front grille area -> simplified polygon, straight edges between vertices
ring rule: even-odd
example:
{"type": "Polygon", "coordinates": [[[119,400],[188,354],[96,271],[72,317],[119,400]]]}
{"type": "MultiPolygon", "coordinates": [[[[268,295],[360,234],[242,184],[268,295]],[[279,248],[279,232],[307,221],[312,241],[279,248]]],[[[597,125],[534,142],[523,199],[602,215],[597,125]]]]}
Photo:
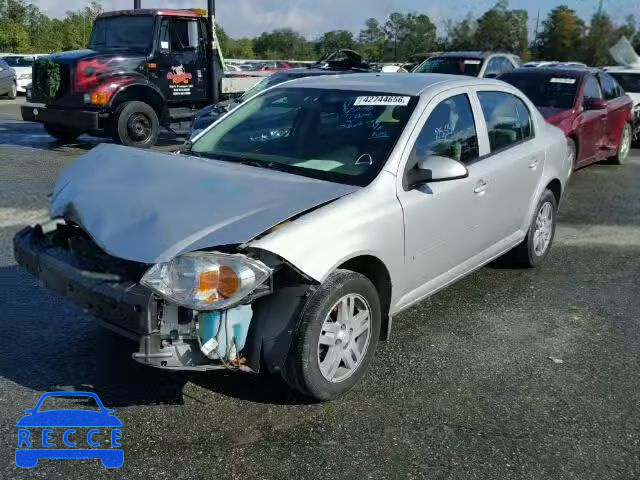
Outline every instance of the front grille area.
{"type": "Polygon", "coordinates": [[[70,94],[71,90],[71,70],[69,65],[53,61],[43,58],[35,61],[33,65],[32,76],[32,101],[38,103],[52,104],[58,103],[70,94]]]}

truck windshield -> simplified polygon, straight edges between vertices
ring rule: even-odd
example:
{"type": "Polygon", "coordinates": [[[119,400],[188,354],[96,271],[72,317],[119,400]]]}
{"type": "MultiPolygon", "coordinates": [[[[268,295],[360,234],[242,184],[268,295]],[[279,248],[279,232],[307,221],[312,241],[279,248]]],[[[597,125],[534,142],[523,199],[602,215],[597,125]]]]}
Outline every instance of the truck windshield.
{"type": "Polygon", "coordinates": [[[124,48],[148,50],[152,47],[153,29],[153,17],[149,16],[119,16],[117,17],[112,17],[97,19],[94,25],[89,44],[90,49],[98,50],[124,48]]]}
{"type": "Polygon", "coordinates": [[[200,156],[277,170],[339,183],[364,186],[375,178],[386,162],[417,103],[417,97],[387,93],[327,89],[287,88],[276,88],[242,104],[191,145],[191,153],[200,156]]]}
{"type": "Polygon", "coordinates": [[[424,62],[415,69],[413,73],[434,73],[460,75],[471,76],[478,76],[482,66],[482,59],[470,58],[436,57],[432,57],[424,62]]]}

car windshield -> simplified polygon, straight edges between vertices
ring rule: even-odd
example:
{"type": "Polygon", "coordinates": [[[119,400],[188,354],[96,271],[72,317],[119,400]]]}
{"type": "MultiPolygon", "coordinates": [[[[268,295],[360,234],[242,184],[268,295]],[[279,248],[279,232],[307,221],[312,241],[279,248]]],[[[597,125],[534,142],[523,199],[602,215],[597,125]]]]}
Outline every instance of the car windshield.
{"type": "Polygon", "coordinates": [[[60,396],[49,396],[44,399],[37,412],[41,412],[54,410],[69,409],[85,410],[96,411],[102,411],[94,398],[89,396],[70,396],[62,395],[60,396]]]}
{"type": "Polygon", "coordinates": [[[461,57],[457,58],[451,57],[432,57],[424,62],[415,69],[413,73],[434,73],[449,74],[471,76],[478,76],[482,66],[482,60],[475,58],[465,58],[461,57]]]}
{"type": "Polygon", "coordinates": [[[549,108],[556,108],[564,110],[570,110],[575,104],[576,98],[580,82],[578,78],[574,78],[564,75],[551,73],[545,74],[526,72],[528,73],[509,73],[499,76],[500,80],[504,81],[514,86],[523,92],[532,102],[536,107],[549,108]]]}
{"type": "Polygon", "coordinates": [[[640,93],[640,72],[636,73],[620,72],[611,72],[610,70],[609,74],[614,77],[626,92],[635,93],[640,93]]]}
{"type": "Polygon", "coordinates": [[[284,75],[270,75],[272,76],[265,77],[242,94],[239,101],[245,101],[253,96],[270,87],[276,85],[285,81],[289,79],[284,75]]]}
{"type": "Polygon", "coordinates": [[[9,56],[11,57],[4,57],[4,59],[10,67],[31,67],[34,61],[32,57],[9,56]]]}
{"type": "Polygon", "coordinates": [[[417,97],[392,94],[328,89],[278,88],[263,94],[243,104],[201,137],[192,145],[191,152],[196,155],[285,171],[296,174],[341,183],[365,186],[373,180],[385,163],[417,102],[417,97]]]}
{"type": "Polygon", "coordinates": [[[150,50],[153,36],[153,17],[149,16],[119,16],[97,19],[94,25],[89,44],[89,48],[98,50],[123,48],[150,50]]]}

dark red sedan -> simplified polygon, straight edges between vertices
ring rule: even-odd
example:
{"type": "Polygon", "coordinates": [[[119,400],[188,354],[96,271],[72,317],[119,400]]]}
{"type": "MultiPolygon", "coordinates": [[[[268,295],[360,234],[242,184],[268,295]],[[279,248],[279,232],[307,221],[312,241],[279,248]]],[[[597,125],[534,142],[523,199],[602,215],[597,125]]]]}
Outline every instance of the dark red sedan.
{"type": "Polygon", "coordinates": [[[607,159],[612,159],[613,163],[622,164],[628,156],[632,141],[632,109],[633,103],[613,77],[606,72],[594,69],[526,68],[503,74],[500,79],[513,85],[525,93],[538,108],[548,122],[562,129],[567,137],[569,146],[569,154],[572,158],[574,169],[607,159]]]}

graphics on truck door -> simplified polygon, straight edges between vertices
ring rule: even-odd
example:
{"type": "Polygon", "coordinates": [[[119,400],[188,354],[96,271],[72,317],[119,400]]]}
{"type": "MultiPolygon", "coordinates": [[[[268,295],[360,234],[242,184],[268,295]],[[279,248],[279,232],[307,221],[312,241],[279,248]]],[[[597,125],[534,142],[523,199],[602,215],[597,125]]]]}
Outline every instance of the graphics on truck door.
{"type": "Polygon", "coordinates": [[[161,20],[160,26],[157,65],[157,83],[168,102],[200,101],[205,99],[207,95],[207,82],[208,68],[206,51],[207,37],[206,22],[202,19],[194,18],[166,17],[161,20]]]}

